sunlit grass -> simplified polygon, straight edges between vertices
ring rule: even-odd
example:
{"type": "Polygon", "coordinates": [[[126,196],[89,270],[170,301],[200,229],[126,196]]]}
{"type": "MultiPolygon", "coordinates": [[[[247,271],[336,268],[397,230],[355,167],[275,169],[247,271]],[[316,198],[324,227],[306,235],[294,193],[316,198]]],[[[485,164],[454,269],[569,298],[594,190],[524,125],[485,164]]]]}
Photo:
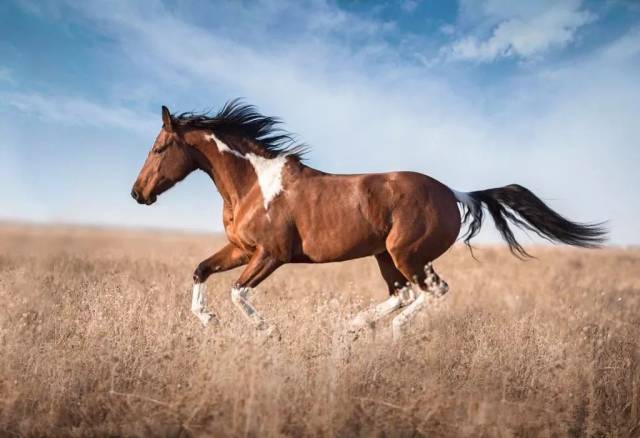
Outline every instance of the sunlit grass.
{"type": "Polygon", "coordinates": [[[338,436],[400,435],[457,436],[640,436],[640,251],[615,249],[591,251],[562,248],[532,248],[538,260],[519,262],[501,247],[477,249],[479,264],[460,246],[435,263],[436,270],[451,285],[449,294],[416,317],[400,344],[392,342],[389,319],[354,339],[345,333],[345,322],[359,310],[385,298],[386,290],[373,260],[365,259],[341,264],[285,266],[263,283],[253,301],[258,309],[280,327],[282,341],[257,336],[230,302],[228,289],[241,270],[215,275],[208,282],[209,305],[222,323],[204,328],[189,311],[191,278],[194,267],[223,243],[220,238],[165,233],[5,226],[0,231],[0,433],[12,435],[85,435],[338,436]]]}

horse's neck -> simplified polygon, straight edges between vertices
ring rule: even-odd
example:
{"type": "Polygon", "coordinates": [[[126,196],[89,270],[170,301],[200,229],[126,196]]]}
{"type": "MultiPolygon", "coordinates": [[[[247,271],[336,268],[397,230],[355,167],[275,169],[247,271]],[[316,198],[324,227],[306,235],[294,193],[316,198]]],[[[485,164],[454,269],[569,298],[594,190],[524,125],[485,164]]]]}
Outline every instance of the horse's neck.
{"type": "Polygon", "coordinates": [[[245,155],[238,153],[235,149],[225,150],[226,147],[234,148],[232,144],[224,144],[224,147],[218,148],[210,141],[205,140],[198,142],[198,149],[204,158],[201,162],[199,167],[211,177],[222,197],[224,201],[233,207],[242,200],[245,196],[258,182],[256,170],[249,159],[245,155]]]}

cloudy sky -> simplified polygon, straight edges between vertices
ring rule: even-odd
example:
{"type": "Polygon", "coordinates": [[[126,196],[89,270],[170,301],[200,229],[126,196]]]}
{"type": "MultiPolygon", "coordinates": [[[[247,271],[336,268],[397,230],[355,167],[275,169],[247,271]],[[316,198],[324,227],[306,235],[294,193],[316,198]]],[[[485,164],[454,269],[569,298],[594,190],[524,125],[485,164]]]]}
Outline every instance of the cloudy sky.
{"type": "Polygon", "coordinates": [[[3,189],[0,219],[215,230],[221,230],[221,202],[215,189],[203,173],[195,174],[161,197],[154,207],[140,207],[129,197],[130,188],[161,124],[160,107],[163,103],[176,112],[219,108],[228,99],[241,96],[267,114],[282,116],[287,128],[312,147],[307,164],[326,171],[354,173],[405,169],[427,173],[458,190],[475,190],[517,182],[533,190],[560,212],[581,221],[608,220],[613,244],[640,244],[640,3],[629,1],[536,0],[532,1],[492,0],[317,1],[271,0],[218,2],[192,1],[6,1],[0,2],[0,185],[3,189]]]}

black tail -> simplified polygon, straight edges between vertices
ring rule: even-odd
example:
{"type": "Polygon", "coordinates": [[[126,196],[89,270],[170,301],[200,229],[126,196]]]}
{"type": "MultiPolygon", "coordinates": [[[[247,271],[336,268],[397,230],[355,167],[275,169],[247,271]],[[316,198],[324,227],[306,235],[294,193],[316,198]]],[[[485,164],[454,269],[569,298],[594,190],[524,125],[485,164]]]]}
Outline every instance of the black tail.
{"type": "Polygon", "coordinates": [[[464,236],[464,243],[470,247],[470,240],[479,233],[483,219],[483,205],[492,216],[497,228],[508,244],[512,253],[519,257],[530,257],[514,236],[508,224],[507,219],[521,229],[531,231],[548,240],[567,244],[575,246],[591,248],[600,246],[606,240],[606,231],[602,223],[588,224],[569,221],[554,211],[528,189],[517,184],[513,184],[504,187],[466,193],[453,192],[464,207],[463,223],[470,221],[468,229],[464,236]]]}

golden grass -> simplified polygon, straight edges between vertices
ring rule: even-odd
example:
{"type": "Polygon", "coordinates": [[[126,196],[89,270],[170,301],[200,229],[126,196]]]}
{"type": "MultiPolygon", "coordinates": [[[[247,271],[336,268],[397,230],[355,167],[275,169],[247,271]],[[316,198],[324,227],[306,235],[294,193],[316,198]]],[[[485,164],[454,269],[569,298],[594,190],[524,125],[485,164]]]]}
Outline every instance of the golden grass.
{"type": "Polygon", "coordinates": [[[191,275],[195,265],[222,244],[222,238],[182,234],[3,225],[0,230],[0,435],[130,436],[528,436],[640,436],[640,250],[613,249],[589,251],[566,248],[533,248],[539,259],[520,263],[501,247],[477,249],[481,263],[474,261],[463,247],[456,247],[434,265],[451,287],[446,298],[418,315],[399,344],[392,343],[388,319],[355,340],[343,333],[346,320],[370,304],[385,298],[386,290],[372,258],[339,264],[285,266],[262,284],[254,301],[258,309],[281,328],[282,341],[257,337],[229,301],[229,287],[240,270],[214,275],[208,282],[209,302],[222,324],[205,328],[189,312],[191,275]]]}

